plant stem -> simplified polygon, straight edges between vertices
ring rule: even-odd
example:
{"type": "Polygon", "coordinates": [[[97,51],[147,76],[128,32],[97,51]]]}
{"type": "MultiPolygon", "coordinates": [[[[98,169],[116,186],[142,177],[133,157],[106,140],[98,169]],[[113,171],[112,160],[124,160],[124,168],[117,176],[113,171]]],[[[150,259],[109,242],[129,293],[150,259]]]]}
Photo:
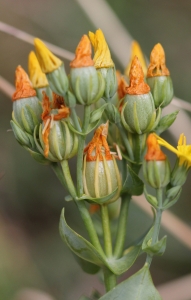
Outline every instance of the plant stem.
{"type": "Polygon", "coordinates": [[[112,242],[110,228],[110,223],[109,218],[108,209],[107,205],[101,205],[101,211],[102,223],[103,231],[104,241],[105,253],[107,257],[111,257],[112,255],[112,242]]]}
{"type": "MultiPolygon", "coordinates": [[[[151,245],[153,245],[158,241],[158,237],[160,229],[162,215],[163,209],[162,210],[163,196],[163,189],[161,188],[156,190],[157,198],[158,202],[158,206],[156,216],[154,227],[153,235],[152,237],[152,241],[151,245]]],[[[146,260],[146,262],[150,268],[150,266],[153,258],[153,256],[152,254],[148,254],[146,260]]]]}
{"type": "Polygon", "coordinates": [[[72,118],[74,122],[75,127],[80,133],[82,131],[78,118],[77,113],[76,115],[76,111],[74,107],[70,108],[72,118]]]}
{"type": "MultiPolygon", "coordinates": [[[[77,191],[78,197],[82,196],[83,192],[83,176],[82,178],[83,170],[83,155],[84,147],[85,143],[86,135],[80,135],[79,138],[79,142],[77,158],[77,191]]],[[[89,124],[90,114],[90,106],[85,106],[84,109],[84,119],[82,128],[82,132],[85,133],[87,130],[89,124]]]]}
{"type": "Polygon", "coordinates": [[[107,292],[114,288],[115,287],[117,283],[116,282],[116,275],[111,272],[108,268],[106,268],[103,270],[104,274],[104,280],[106,291],[107,292]]]}
{"type": "Polygon", "coordinates": [[[129,157],[133,162],[134,160],[134,155],[131,147],[127,137],[127,133],[126,133],[124,128],[122,124],[120,123],[122,122],[120,122],[116,124],[119,130],[121,135],[126,149],[128,153],[129,157]]]}
{"type": "Polygon", "coordinates": [[[119,219],[118,227],[117,232],[117,236],[115,244],[114,255],[115,258],[120,258],[124,250],[124,246],[125,242],[127,227],[127,221],[129,208],[129,204],[131,199],[131,195],[127,194],[122,196],[122,200],[119,219]]]}

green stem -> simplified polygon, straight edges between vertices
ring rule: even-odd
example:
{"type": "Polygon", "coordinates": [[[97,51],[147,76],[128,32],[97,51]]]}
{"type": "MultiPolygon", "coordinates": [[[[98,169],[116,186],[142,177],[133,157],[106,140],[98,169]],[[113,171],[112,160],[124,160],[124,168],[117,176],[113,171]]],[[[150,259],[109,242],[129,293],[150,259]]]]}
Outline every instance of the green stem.
{"type": "Polygon", "coordinates": [[[70,107],[71,115],[71,116],[74,122],[75,127],[80,133],[82,131],[78,118],[77,113],[76,115],[76,111],[74,107],[72,107],[71,109],[70,107]]]}
{"type": "MultiPolygon", "coordinates": [[[[83,175],[82,177],[83,171],[83,155],[84,147],[85,143],[86,135],[80,135],[79,138],[79,142],[77,158],[77,191],[78,197],[82,196],[83,192],[83,175]]],[[[90,106],[85,106],[84,111],[84,119],[82,128],[82,132],[85,133],[87,130],[89,124],[90,116],[90,106]]]]}
{"type": "Polygon", "coordinates": [[[120,258],[124,250],[124,246],[125,242],[127,227],[127,221],[128,217],[129,205],[131,199],[131,195],[127,194],[122,196],[122,200],[119,219],[118,227],[117,231],[117,235],[114,252],[114,256],[117,258],[120,258]]]}
{"type": "Polygon", "coordinates": [[[70,194],[75,201],[76,199],[76,195],[77,197],[76,191],[71,175],[68,163],[68,160],[63,160],[62,162],[61,160],[61,165],[64,177],[64,181],[66,182],[66,185],[70,194]]]}
{"type": "Polygon", "coordinates": [[[116,284],[116,275],[112,273],[109,269],[105,269],[103,270],[104,274],[104,281],[106,289],[106,292],[110,291],[112,289],[116,286],[117,282],[116,284]]]}
{"type": "MultiPolygon", "coordinates": [[[[154,227],[153,235],[152,237],[152,241],[151,245],[154,245],[158,240],[159,230],[160,232],[161,221],[163,209],[162,210],[163,196],[163,189],[161,188],[156,190],[157,198],[158,202],[158,206],[156,216],[154,227]]],[[[146,262],[150,268],[150,266],[153,258],[153,254],[148,254],[146,260],[146,262]]]]}
{"type": "Polygon", "coordinates": [[[105,253],[107,257],[112,257],[112,242],[110,228],[110,223],[109,218],[108,209],[107,205],[101,205],[101,211],[102,223],[103,231],[104,241],[105,253]]]}
{"type": "Polygon", "coordinates": [[[132,149],[128,140],[127,133],[126,133],[124,128],[121,123],[120,121],[119,123],[115,124],[117,125],[119,130],[124,143],[126,149],[128,153],[129,157],[133,162],[134,159],[134,155],[132,149]]]}

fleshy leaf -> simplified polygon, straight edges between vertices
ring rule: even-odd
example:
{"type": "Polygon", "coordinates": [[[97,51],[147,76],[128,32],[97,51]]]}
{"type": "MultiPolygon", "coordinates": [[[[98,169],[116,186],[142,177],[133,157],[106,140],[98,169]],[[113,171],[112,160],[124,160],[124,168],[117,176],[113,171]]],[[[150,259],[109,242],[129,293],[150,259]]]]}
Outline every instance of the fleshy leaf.
{"type": "Polygon", "coordinates": [[[165,210],[169,208],[175,204],[178,200],[180,196],[182,189],[180,186],[175,187],[173,188],[168,191],[170,193],[166,194],[168,195],[166,200],[164,201],[168,203],[167,204],[164,204],[163,209],[165,210]],[[174,196],[173,198],[173,194],[174,192],[174,196]],[[173,191],[171,190],[173,189],[173,191]],[[168,199],[168,202],[167,201],[168,199]]]}
{"type": "Polygon", "coordinates": [[[144,267],[132,276],[118,285],[113,289],[100,298],[100,300],[127,300],[125,299],[134,300],[163,300],[154,286],[147,264],[144,267]]]}
{"type": "Polygon", "coordinates": [[[90,123],[93,123],[101,119],[103,113],[107,105],[107,103],[104,104],[99,108],[91,112],[90,119],[90,123]]]}
{"type": "Polygon", "coordinates": [[[146,236],[143,242],[142,246],[142,250],[147,253],[153,255],[157,255],[161,256],[165,252],[166,246],[166,241],[167,237],[165,236],[160,240],[154,244],[152,246],[152,237],[154,229],[154,227],[152,227],[146,236]]]}
{"type": "Polygon", "coordinates": [[[158,202],[156,197],[151,195],[147,193],[146,187],[144,187],[144,194],[146,199],[153,207],[157,208],[158,202]]]}
{"type": "Polygon", "coordinates": [[[144,187],[144,183],[143,182],[135,172],[127,165],[127,176],[123,186],[121,194],[126,193],[133,195],[141,195],[143,192],[144,187]]]}
{"type": "Polygon", "coordinates": [[[155,129],[154,131],[159,135],[163,132],[167,130],[174,122],[176,119],[177,115],[179,111],[176,111],[163,117],[161,119],[158,125],[155,129]]]}
{"type": "Polygon", "coordinates": [[[84,272],[90,274],[96,274],[100,269],[100,267],[94,264],[83,259],[76,255],[74,255],[75,258],[78,263],[84,272]]]}
{"type": "Polygon", "coordinates": [[[93,198],[85,194],[83,195],[79,198],[76,199],[79,200],[87,200],[91,202],[94,202],[101,205],[102,204],[106,203],[108,201],[113,198],[113,197],[117,191],[118,187],[112,192],[112,193],[106,196],[98,198],[93,198]]]}
{"type": "Polygon", "coordinates": [[[48,160],[40,153],[30,149],[31,148],[24,147],[37,162],[43,164],[43,165],[47,165],[51,163],[49,160],[48,160]]]}

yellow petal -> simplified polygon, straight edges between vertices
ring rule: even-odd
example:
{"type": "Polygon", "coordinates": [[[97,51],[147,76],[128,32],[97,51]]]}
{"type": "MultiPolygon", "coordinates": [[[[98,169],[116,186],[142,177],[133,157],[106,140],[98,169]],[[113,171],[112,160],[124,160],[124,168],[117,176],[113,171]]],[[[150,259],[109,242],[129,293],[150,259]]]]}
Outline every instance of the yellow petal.
{"type": "Polygon", "coordinates": [[[162,76],[169,76],[170,74],[170,73],[165,63],[165,53],[163,48],[161,44],[159,43],[157,44],[156,44],[151,52],[150,57],[150,62],[147,73],[147,77],[162,76]]]}
{"type": "Polygon", "coordinates": [[[105,68],[114,67],[114,64],[111,58],[111,56],[109,48],[106,42],[105,38],[101,29],[98,29],[95,34],[91,32],[89,32],[89,37],[94,48],[94,56],[93,61],[94,59],[94,64],[95,68],[105,68]]]}
{"type": "Polygon", "coordinates": [[[132,62],[135,56],[137,56],[140,62],[141,66],[143,70],[144,75],[146,76],[147,72],[147,67],[143,52],[142,51],[140,46],[138,42],[137,41],[133,41],[131,47],[131,55],[130,60],[125,70],[125,72],[124,72],[127,77],[129,77],[129,74],[132,62]]]}
{"type": "Polygon", "coordinates": [[[42,71],[40,67],[39,63],[35,54],[32,50],[29,55],[28,63],[29,77],[31,81],[34,88],[41,88],[47,86],[48,86],[48,82],[46,76],[42,71]]]}
{"type": "Polygon", "coordinates": [[[52,53],[40,39],[36,38],[35,37],[34,42],[36,50],[36,55],[43,73],[50,73],[55,70],[59,68],[62,64],[63,62],[52,53]]]}

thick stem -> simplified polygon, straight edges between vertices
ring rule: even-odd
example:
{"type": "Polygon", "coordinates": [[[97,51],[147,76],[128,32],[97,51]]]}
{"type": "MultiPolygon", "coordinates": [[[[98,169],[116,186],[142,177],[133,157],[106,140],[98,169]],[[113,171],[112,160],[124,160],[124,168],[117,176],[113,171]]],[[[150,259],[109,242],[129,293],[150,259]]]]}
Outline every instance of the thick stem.
{"type": "MultiPolygon", "coordinates": [[[[159,230],[160,232],[161,221],[163,209],[162,210],[163,196],[163,189],[161,188],[156,190],[157,198],[158,202],[158,206],[156,216],[154,227],[153,235],[152,237],[152,241],[151,245],[154,245],[158,240],[159,230]]],[[[153,258],[153,256],[152,254],[148,254],[146,260],[146,262],[150,268],[150,266],[153,258]]]]}
{"type": "Polygon", "coordinates": [[[129,209],[129,205],[131,197],[132,196],[128,194],[122,196],[122,200],[119,219],[118,227],[117,232],[117,236],[115,244],[114,255],[116,258],[120,258],[124,250],[125,238],[126,238],[127,226],[128,213],[129,209]]]}
{"type": "MultiPolygon", "coordinates": [[[[83,171],[83,155],[84,147],[85,143],[86,135],[80,135],[79,138],[79,142],[77,158],[77,191],[78,197],[82,196],[83,192],[83,175],[82,177],[83,171]]],[[[89,124],[90,114],[90,106],[85,106],[84,111],[84,119],[82,128],[82,132],[85,133],[87,130],[89,124]]]]}
{"type": "Polygon", "coordinates": [[[116,275],[112,273],[109,269],[105,269],[103,270],[104,274],[104,280],[106,291],[107,292],[114,288],[115,287],[117,283],[116,282],[116,275]]]}
{"type": "Polygon", "coordinates": [[[101,213],[102,221],[103,233],[104,241],[105,253],[107,257],[111,257],[112,255],[112,242],[110,228],[110,222],[109,218],[108,209],[107,205],[101,205],[101,213]]]}

